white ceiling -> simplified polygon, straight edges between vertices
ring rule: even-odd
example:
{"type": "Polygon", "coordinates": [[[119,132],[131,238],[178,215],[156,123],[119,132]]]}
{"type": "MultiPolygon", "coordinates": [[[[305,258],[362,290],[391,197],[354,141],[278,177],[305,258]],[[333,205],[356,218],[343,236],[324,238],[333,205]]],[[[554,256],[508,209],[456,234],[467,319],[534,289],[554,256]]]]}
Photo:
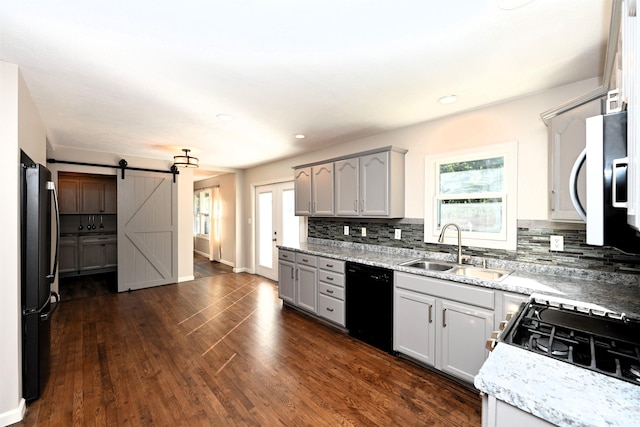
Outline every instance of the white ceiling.
{"type": "Polygon", "coordinates": [[[190,148],[205,167],[232,167],[243,168],[319,148],[602,75],[612,0],[305,0],[217,0],[179,1],[1,0],[0,60],[19,65],[46,127],[51,145],[113,152],[125,155],[170,159],[183,148],[190,148]],[[456,93],[459,102],[441,106],[437,98],[456,93]],[[227,122],[215,118],[220,112],[235,117],[227,122]],[[520,9],[505,10],[511,4],[524,3],[520,9]],[[294,133],[306,133],[306,140],[294,139],[294,133]]]}

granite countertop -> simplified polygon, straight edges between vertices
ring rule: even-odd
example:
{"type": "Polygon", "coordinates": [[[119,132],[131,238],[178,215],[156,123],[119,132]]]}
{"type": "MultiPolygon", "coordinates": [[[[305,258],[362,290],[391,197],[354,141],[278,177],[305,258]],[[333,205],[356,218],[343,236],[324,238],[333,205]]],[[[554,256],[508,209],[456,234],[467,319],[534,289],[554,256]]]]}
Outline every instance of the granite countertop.
{"type": "MultiPolygon", "coordinates": [[[[481,391],[557,425],[566,426],[621,426],[640,425],[640,385],[636,385],[503,343],[498,343],[475,378],[475,386],[481,391]]],[[[355,244],[310,238],[310,243],[302,243],[294,247],[280,246],[284,249],[387,268],[394,270],[522,294],[557,297],[582,302],[640,319],[640,277],[636,275],[615,274],[576,269],[543,266],[487,259],[487,267],[514,270],[502,281],[490,281],[454,275],[444,272],[429,271],[398,265],[411,259],[422,258],[451,262],[451,255],[355,244]]],[[[477,264],[482,261],[471,259],[472,263],[477,264]]]]}
{"type": "MultiPolygon", "coordinates": [[[[620,274],[568,268],[537,265],[491,259],[487,259],[487,267],[514,270],[511,274],[501,281],[492,281],[398,265],[404,262],[419,258],[426,258],[437,261],[453,262],[451,255],[447,254],[415,251],[404,249],[365,245],[318,239],[310,239],[309,243],[301,243],[295,246],[279,246],[280,248],[305,253],[386,268],[399,271],[500,290],[529,295],[533,293],[554,296],[596,305],[611,311],[640,319],[640,275],[620,274]]],[[[481,264],[481,259],[471,259],[472,264],[481,264]]]]}
{"type": "Polygon", "coordinates": [[[627,427],[640,425],[640,386],[595,372],[546,356],[527,351],[504,343],[498,343],[475,378],[474,385],[481,391],[531,414],[560,426],[590,427],[611,426],[627,427]]]}

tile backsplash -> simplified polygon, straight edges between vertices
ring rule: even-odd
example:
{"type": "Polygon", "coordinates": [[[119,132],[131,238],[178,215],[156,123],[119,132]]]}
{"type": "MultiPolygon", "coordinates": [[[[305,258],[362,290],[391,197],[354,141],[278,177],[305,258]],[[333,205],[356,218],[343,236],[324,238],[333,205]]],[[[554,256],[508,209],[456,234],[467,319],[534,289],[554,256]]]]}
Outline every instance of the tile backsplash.
{"type": "MultiPolygon", "coordinates": [[[[640,256],[630,256],[614,249],[586,245],[586,232],[584,224],[571,224],[543,221],[518,221],[518,241],[517,250],[511,251],[463,246],[463,253],[467,255],[489,258],[546,265],[640,275],[640,256]],[[564,252],[549,251],[550,235],[560,235],[564,237],[564,252]]],[[[353,220],[330,218],[310,218],[308,220],[308,237],[333,240],[435,252],[450,253],[455,256],[456,247],[423,242],[424,224],[420,219],[386,220],[353,220]],[[402,236],[401,240],[394,239],[394,229],[400,229],[402,236]],[[344,226],[350,226],[349,235],[343,235],[344,226]],[[362,227],[366,228],[366,236],[361,236],[362,227]]]]}

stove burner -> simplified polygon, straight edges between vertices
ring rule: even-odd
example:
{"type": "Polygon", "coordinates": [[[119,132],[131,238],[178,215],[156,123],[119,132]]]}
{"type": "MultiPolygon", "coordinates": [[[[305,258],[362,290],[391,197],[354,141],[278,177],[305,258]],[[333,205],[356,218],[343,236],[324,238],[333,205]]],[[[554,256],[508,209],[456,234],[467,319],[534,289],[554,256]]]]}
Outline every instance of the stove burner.
{"type": "Polygon", "coordinates": [[[536,341],[536,347],[540,350],[551,355],[561,357],[567,357],[569,353],[569,347],[565,344],[559,341],[554,340],[551,348],[551,352],[549,352],[549,337],[539,337],[536,341]]]}

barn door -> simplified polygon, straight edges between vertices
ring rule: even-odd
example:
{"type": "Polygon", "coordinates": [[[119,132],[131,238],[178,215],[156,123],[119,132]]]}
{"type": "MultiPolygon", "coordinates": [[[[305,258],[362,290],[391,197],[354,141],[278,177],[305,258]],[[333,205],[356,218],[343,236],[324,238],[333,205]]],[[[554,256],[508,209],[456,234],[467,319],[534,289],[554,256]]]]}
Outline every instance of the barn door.
{"type": "Polygon", "coordinates": [[[178,278],[177,265],[177,185],[172,182],[173,175],[142,172],[126,171],[125,179],[118,178],[118,292],[167,284],[176,283],[178,278]]]}

